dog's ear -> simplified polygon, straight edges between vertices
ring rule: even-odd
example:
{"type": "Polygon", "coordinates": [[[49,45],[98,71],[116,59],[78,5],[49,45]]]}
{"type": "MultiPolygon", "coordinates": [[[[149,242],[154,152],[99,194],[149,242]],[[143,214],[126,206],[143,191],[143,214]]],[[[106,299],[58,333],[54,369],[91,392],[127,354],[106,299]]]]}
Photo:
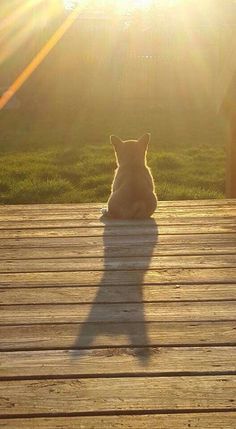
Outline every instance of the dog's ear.
{"type": "Polygon", "coordinates": [[[118,137],[114,135],[111,135],[110,138],[110,142],[114,147],[116,151],[116,152],[120,150],[118,149],[120,149],[122,144],[123,144],[122,140],[118,137]]]}
{"type": "Polygon", "coordinates": [[[150,142],[151,134],[149,133],[147,133],[143,135],[138,139],[138,143],[144,150],[145,151],[146,151],[149,143],[150,142]]]}

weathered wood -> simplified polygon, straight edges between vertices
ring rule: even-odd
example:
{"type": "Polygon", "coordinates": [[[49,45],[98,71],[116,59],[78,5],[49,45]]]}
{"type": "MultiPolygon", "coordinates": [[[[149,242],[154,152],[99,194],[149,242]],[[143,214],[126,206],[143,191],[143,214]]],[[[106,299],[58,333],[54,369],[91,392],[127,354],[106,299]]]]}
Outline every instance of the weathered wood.
{"type": "Polygon", "coordinates": [[[235,283],[236,281],[236,268],[225,268],[221,269],[215,268],[200,268],[190,269],[186,268],[170,269],[161,268],[157,270],[139,271],[109,271],[105,272],[99,271],[94,271],[58,272],[14,273],[0,274],[0,286],[22,287],[43,286],[84,286],[95,286],[102,285],[106,286],[122,285],[152,284],[188,284],[235,283]]]}
{"type": "MultiPolygon", "coordinates": [[[[8,230],[27,229],[52,228],[50,229],[59,228],[104,228],[104,224],[98,219],[62,219],[42,220],[37,219],[35,220],[0,221],[0,230],[8,230]]],[[[190,226],[197,225],[213,225],[218,224],[224,226],[226,224],[233,225],[236,221],[236,211],[234,216],[203,217],[170,217],[166,216],[162,217],[155,217],[156,224],[159,226],[167,226],[192,225],[190,226]]],[[[110,221],[105,225],[115,227],[129,227],[133,228],[138,226],[142,228],[146,226],[145,221],[119,221],[110,221]]]]}
{"type": "Polygon", "coordinates": [[[110,224],[105,226],[90,228],[83,227],[79,228],[59,228],[51,229],[47,228],[31,229],[0,230],[0,239],[22,238],[37,237],[71,237],[75,236],[79,237],[96,236],[109,236],[132,235],[141,236],[145,234],[155,235],[172,234],[194,234],[234,233],[236,232],[236,223],[228,224],[212,224],[206,225],[202,224],[198,225],[174,225],[162,225],[160,226],[156,225],[128,226],[113,226],[110,224]]]}
{"type": "Polygon", "coordinates": [[[151,255],[146,257],[107,258],[87,258],[53,259],[9,260],[0,261],[0,273],[20,273],[60,271],[64,272],[69,271],[88,271],[92,270],[97,271],[103,271],[112,270],[118,272],[118,271],[133,270],[151,270],[163,268],[209,268],[221,268],[225,267],[232,268],[236,267],[236,254],[227,254],[225,255],[212,255],[190,256],[186,255],[170,256],[161,255],[156,257],[151,255]]]}
{"type": "Polygon", "coordinates": [[[176,348],[172,347],[162,347],[156,348],[151,347],[147,348],[120,348],[75,350],[64,350],[5,352],[1,352],[0,357],[0,378],[31,377],[75,376],[79,377],[83,376],[122,375],[149,375],[172,374],[179,373],[183,374],[219,373],[236,372],[236,347],[180,347],[176,348]],[[142,363],[145,359],[145,365],[142,363]]]}
{"type": "Polygon", "coordinates": [[[72,413],[100,412],[117,411],[152,410],[159,411],[170,410],[196,410],[235,409],[236,376],[225,376],[166,377],[110,378],[68,379],[5,381],[0,382],[0,394],[1,398],[0,413],[3,417],[7,415],[33,414],[72,413]]]}
{"type": "Polygon", "coordinates": [[[235,415],[229,410],[235,410],[236,358],[236,201],[160,202],[154,220],[131,222],[100,221],[100,208],[105,204],[13,206],[0,207],[0,341],[1,412],[0,427],[54,428],[105,427],[136,427],[146,427],[185,429],[191,425],[199,428],[232,429],[235,415]],[[143,416],[111,416],[97,417],[99,413],[120,413],[140,412],[143,416]],[[93,413],[93,417],[81,417],[80,413],[93,413]],[[148,411],[157,414],[147,416],[148,411]],[[30,419],[18,419],[21,415],[30,419]]]}
{"type": "Polygon", "coordinates": [[[6,419],[0,420],[0,429],[18,429],[24,427],[28,429],[106,429],[110,428],[115,429],[148,429],[152,428],[159,429],[187,429],[191,428],[200,429],[233,429],[235,424],[236,412],[217,412],[201,413],[168,414],[133,415],[105,416],[85,416],[67,418],[63,417],[41,418],[11,419],[6,419]]]}
{"type": "Polygon", "coordinates": [[[43,323],[83,323],[90,322],[98,323],[111,322],[147,322],[170,321],[205,321],[236,320],[236,302],[232,301],[181,302],[155,303],[126,303],[124,290],[124,303],[90,304],[69,304],[65,305],[61,304],[55,305],[48,304],[40,305],[16,305],[2,306],[0,316],[0,325],[9,324],[9,325],[18,324],[43,323]]]}
{"type": "Polygon", "coordinates": [[[190,234],[158,235],[158,239],[155,235],[129,236],[120,235],[114,236],[100,236],[94,237],[90,236],[86,237],[36,237],[4,239],[0,240],[0,248],[6,249],[7,248],[33,248],[35,247],[39,249],[49,247],[54,249],[57,247],[61,249],[67,246],[72,246],[81,247],[88,246],[92,249],[99,249],[103,250],[112,247],[120,248],[129,245],[136,246],[140,246],[140,241],[142,244],[142,248],[151,245],[155,248],[155,246],[165,245],[172,246],[181,245],[188,246],[189,244],[204,245],[208,244],[214,246],[218,245],[223,247],[230,243],[236,246],[236,234],[232,233],[224,234],[219,234],[190,234]]]}
{"type": "Polygon", "coordinates": [[[113,324],[109,323],[99,324],[95,323],[87,324],[84,330],[84,324],[54,324],[1,326],[0,333],[0,350],[29,350],[68,349],[87,348],[91,346],[96,347],[145,346],[158,346],[209,345],[229,345],[236,344],[236,322],[222,321],[218,322],[153,322],[145,324],[145,330],[143,323],[117,323],[113,324]]]}
{"type": "MultiPolygon", "coordinates": [[[[100,220],[103,222],[125,223],[131,221],[121,221],[102,217],[101,207],[96,206],[88,208],[74,207],[67,207],[56,209],[52,209],[42,206],[36,210],[34,206],[26,206],[21,209],[16,206],[12,206],[12,209],[6,210],[1,208],[5,206],[0,206],[0,222],[24,221],[45,220],[82,220],[100,220]]],[[[163,207],[162,206],[158,207],[157,211],[153,214],[152,219],[182,219],[194,217],[194,219],[201,218],[207,219],[209,217],[223,218],[235,217],[236,205],[225,206],[198,206],[200,207],[190,206],[176,207],[172,205],[163,207]]]]}
{"type": "MultiPolygon", "coordinates": [[[[102,202],[100,203],[80,203],[58,204],[39,204],[27,205],[23,204],[15,205],[0,205],[1,212],[11,211],[32,210],[54,210],[70,210],[74,209],[87,210],[92,208],[97,209],[103,208],[106,203],[102,202]]],[[[193,207],[197,209],[199,207],[207,208],[210,206],[216,207],[220,207],[224,206],[229,208],[236,205],[236,200],[230,198],[231,199],[214,199],[206,200],[208,199],[200,200],[186,200],[164,201],[158,201],[158,209],[162,208],[185,207],[183,208],[193,207]]]]}
{"type": "MultiPolygon", "coordinates": [[[[71,215],[75,220],[77,215],[79,219],[98,219],[102,217],[102,213],[101,209],[104,208],[105,204],[99,204],[91,205],[87,207],[80,204],[76,205],[68,205],[64,204],[57,207],[53,205],[38,205],[40,206],[34,205],[27,205],[23,206],[19,205],[15,206],[0,206],[0,221],[10,221],[12,216],[14,221],[18,215],[19,220],[25,217],[32,216],[40,219],[40,216],[49,216],[49,220],[52,215],[55,219],[58,216],[69,220],[71,215]]],[[[235,215],[236,207],[235,200],[231,200],[233,204],[225,204],[217,205],[219,204],[203,205],[186,205],[176,206],[172,204],[172,202],[167,205],[160,204],[153,215],[154,219],[159,216],[173,216],[171,217],[180,216],[201,216],[208,217],[209,215],[213,216],[226,215],[226,216],[235,215]]]]}
{"type": "Polygon", "coordinates": [[[102,245],[97,247],[85,246],[75,246],[49,247],[28,247],[0,248],[0,260],[20,260],[43,259],[84,258],[104,257],[105,254],[112,258],[117,257],[121,258],[128,257],[143,257],[150,256],[151,251],[153,256],[160,256],[183,255],[187,256],[208,255],[220,255],[235,254],[235,242],[227,242],[219,244],[203,244],[199,243],[199,245],[186,243],[186,245],[181,244],[177,245],[173,244],[173,245],[158,244],[150,251],[150,245],[126,245],[117,246],[113,245],[104,247],[102,245]]]}
{"type": "Polygon", "coordinates": [[[19,304],[58,304],[93,303],[96,299],[96,303],[106,303],[123,302],[125,297],[125,302],[140,302],[141,299],[144,302],[175,301],[201,301],[236,300],[236,284],[213,284],[199,285],[146,285],[141,288],[134,286],[113,286],[106,289],[105,294],[99,293],[99,287],[80,287],[76,286],[72,287],[55,287],[49,288],[45,287],[39,288],[24,288],[24,293],[22,293],[22,288],[12,288],[8,286],[4,288],[0,288],[0,305],[19,304]]]}
{"type": "MultiPolygon", "coordinates": [[[[101,212],[97,209],[92,209],[88,211],[84,210],[66,210],[54,211],[42,209],[37,211],[33,210],[25,210],[17,211],[14,213],[2,213],[0,207],[0,226],[4,225],[11,227],[17,223],[20,225],[33,224],[39,220],[39,224],[46,222],[51,223],[54,221],[58,222],[64,222],[90,223],[95,222],[100,224],[102,220],[101,217],[101,212]]],[[[216,221],[216,222],[221,220],[226,222],[230,219],[233,220],[236,215],[236,207],[231,207],[227,208],[221,207],[213,207],[209,206],[206,211],[202,208],[194,209],[196,208],[161,208],[151,217],[158,223],[162,222],[167,223],[169,222],[174,223],[195,222],[199,223],[202,220],[208,221],[211,219],[216,221]]],[[[130,221],[111,220],[115,225],[130,224],[130,221]]],[[[131,224],[139,224],[144,221],[133,220],[131,224]]]]}

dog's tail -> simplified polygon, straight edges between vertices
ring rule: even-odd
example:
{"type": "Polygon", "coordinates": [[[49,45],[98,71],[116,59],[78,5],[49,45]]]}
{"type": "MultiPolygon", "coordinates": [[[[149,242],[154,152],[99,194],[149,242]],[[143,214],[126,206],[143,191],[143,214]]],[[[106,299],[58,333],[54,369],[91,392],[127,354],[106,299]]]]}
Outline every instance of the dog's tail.
{"type": "Polygon", "coordinates": [[[147,209],[145,201],[139,200],[135,202],[132,209],[133,209],[132,219],[144,219],[148,217],[149,217],[149,213],[147,213],[147,209]]]}
{"type": "Polygon", "coordinates": [[[156,205],[157,204],[148,205],[145,201],[141,200],[138,200],[126,207],[118,206],[115,211],[110,209],[111,208],[106,209],[102,209],[103,218],[119,219],[128,220],[135,219],[140,220],[149,218],[153,213],[155,209],[156,205]]]}
{"type": "Polygon", "coordinates": [[[144,219],[149,217],[149,215],[147,212],[147,208],[145,202],[141,200],[138,200],[128,207],[120,207],[119,211],[120,213],[120,218],[125,219],[144,219]]]}

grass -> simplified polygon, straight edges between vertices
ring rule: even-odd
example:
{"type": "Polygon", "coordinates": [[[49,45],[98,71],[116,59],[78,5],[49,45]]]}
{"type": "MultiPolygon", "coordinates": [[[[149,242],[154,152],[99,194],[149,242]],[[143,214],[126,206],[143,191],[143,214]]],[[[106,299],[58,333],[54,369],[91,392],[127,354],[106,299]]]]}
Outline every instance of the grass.
{"type": "MultiPolygon", "coordinates": [[[[105,202],[109,195],[115,164],[113,151],[111,145],[88,145],[76,150],[72,148],[67,150],[59,149],[53,149],[49,151],[43,151],[4,153],[0,155],[0,204],[11,204],[85,202],[105,202]]],[[[196,147],[183,148],[170,152],[151,149],[148,155],[148,163],[152,170],[159,200],[197,199],[224,198],[225,174],[224,169],[225,155],[223,149],[219,147],[212,149],[208,144],[196,147]]]]}

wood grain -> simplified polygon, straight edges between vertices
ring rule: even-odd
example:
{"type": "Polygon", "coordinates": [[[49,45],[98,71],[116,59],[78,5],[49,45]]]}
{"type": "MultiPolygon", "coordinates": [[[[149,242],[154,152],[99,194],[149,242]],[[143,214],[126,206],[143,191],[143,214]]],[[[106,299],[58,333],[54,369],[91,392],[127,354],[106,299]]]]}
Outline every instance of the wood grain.
{"type": "Polygon", "coordinates": [[[12,288],[8,286],[4,288],[0,288],[0,305],[19,304],[63,304],[88,303],[92,303],[96,300],[97,303],[106,303],[125,302],[140,302],[141,299],[144,302],[177,301],[203,301],[236,300],[236,284],[216,284],[194,285],[189,285],[148,285],[140,287],[134,286],[113,286],[106,289],[105,295],[99,293],[99,287],[80,287],[76,286],[72,287],[55,287],[49,288],[45,287],[41,288],[24,288],[24,293],[22,293],[22,288],[12,288]]]}
{"type": "Polygon", "coordinates": [[[0,286],[20,287],[51,286],[99,286],[103,285],[112,286],[116,285],[163,284],[193,284],[232,283],[236,283],[236,268],[210,268],[196,268],[192,269],[186,268],[171,269],[159,268],[161,269],[144,271],[140,270],[132,271],[107,271],[105,275],[103,271],[95,271],[55,272],[18,273],[0,274],[0,286]]]}
{"type": "Polygon", "coordinates": [[[204,409],[211,410],[220,409],[229,411],[235,407],[236,376],[225,376],[165,377],[138,377],[110,378],[68,379],[5,381],[0,382],[0,415],[29,414],[75,413],[100,412],[146,410],[162,411],[167,410],[200,410],[204,409]]]}
{"type": "MultiPolygon", "coordinates": [[[[38,228],[26,229],[0,230],[0,239],[22,238],[39,237],[72,237],[105,236],[111,236],[132,235],[136,236],[149,235],[157,235],[157,224],[154,228],[152,225],[143,226],[114,226],[110,224],[104,228],[103,226],[91,228],[86,227],[72,228],[38,228]]],[[[236,224],[235,223],[215,224],[211,224],[207,225],[203,224],[195,225],[171,225],[162,225],[158,226],[158,235],[169,234],[189,234],[230,233],[236,233],[236,224]]]]}
{"type": "Polygon", "coordinates": [[[170,256],[165,256],[161,255],[156,257],[154,256],[130,257],[120,258],[122,257],[112,258],[108,257],[102,258],[85,258],[54,259],[10,260],[0,261],[0,273],[14,273],[47,272],[51,272],[60,271],[64,272],[69,271],[108,271],[143,270],[157,270],[161,268],[201,268],[221,268],[225,267],[232,268],[236,267],[236,254],[224,255],[210,255],[190,256],[186,255],[170,256]]]}
{"type": "MultiPolygon", "coordinates": [[[[0,230],[10,230],[19,229],[50,228],[82,228],[80,227],[95,228],[104,227],[104,223],[99,218],[91,219],[79,219],[76,215],[71,219],[68,214],[68,218],[56,219],[58,218],[50,219],[38,219],[32,220],[16,219],[15,221],[5,220],[1,220],[0,225],[0,230]]],[[[202,225],[202,223],[210,226],[216,224],[222,225],[235,223],[236,219],[236,209],[235,212],[235,216],[231,215],[227,216],[225,215],[219,216],[207,216],[203,217],[191,216],[170,216],[167,215],[163,216],[155,216],[155,221],[158,226],[164,226],[193,225],[202,225]]],[[[123,221],[116,220],[112,221],[107,221],[106,224],[117,228],[124,227],[143,227],[149,222],[135,220],[131,221],[123,221]]]]}
{"type": "MultiPolygon", "coordinates": [[[[0,223],[5,222],[22,222],[39,221],[66,220],[84,221],[88,220],[98,221],[101,217],[101,213],[100,209],[92,208],[87,210],[75,209],[65,209],[53,210],[43,208],[36,210],[32,208],[12,211],[6,211],[2,212],[0,207],[0,223]]],[[[183,221],[187,218],[196,220],[214,218],[218,220],[236,216],[236,206],[228,207],[220,207],[209,206],[206,208],[195,208],[184,206],[186,207],[159,207],[152,217],[158,221],[174,220],[179,219],[183,221]]],[[[118,219],[116,222],[120,222],[118,219]]]]}
{"type": "Polygon", "coordinates": [[[39,305],[17,305],[1,306],[0,325],[10,324],[51,323],[81,323],[94,322],[98,323],[111,322],[142,322],[171,321],[193,321],[236,320],[236,301],[208,301],[206,302],[173,302],[163,303],[159,302],[153,303],[131,303],[83,304],[64,304],[53,305],[49,304],[39,305]]]}
{"type": "Polygon", "coordinates": [[[109,429],[148,429],[152,428],[159,429],[168,429],[172,428],[177,429],[233,429],[235,424],[236,414],[235,412],[217,412],[201,413],[168,414],[141,415],[137,416],[133,415],[117,416],[85,416],[67,418],[63,417],[15,419],[0,420],[0,429],[18,429],[24,427],[28,429],[109,429]]]}
{"type": "MultiPolygon", "coordinates": [[[[78,210],[87,210],[92,208],[97,209],[103,208],[106,203],[102,202],[100,203],[84,203],[50,204],[42,204],[25,205],[20,204],[18,205],[8,205],[0,206],[0,211],[5,212],[7,211],[38,210],[38,209],[43,210],[71,210],[73,209],[78,210]]],[[[186,208],[193,207],[195,209],[203,207],[205,210],[211,206],[219,208],[220,207],[225,207],[229,208],[236,205],[236,199],[206,199],[202,200],[187,200],[165,201],[158,201],[158,209],[162,208],[169,208],[182,207],[186,208]]]]}
{"type": "Polygon", "coordinates": [[[160,202],[152,220],[144,221],[114,221],[100,219],[100,210],[105,204],[88,204],[0,206],[0,395],[0,428],[17,429],[21,427],[38,429],[95,428],[135,428],[186,429],[190,427],[201,429],[233,429],[235,420],[236,357],[236,200],[204,200],[194,201],[160,202]]]}
{"type": "Polygon", "coordinates": [[[19,246],[7,248],[0,248],[0,260],[18,260],[25,259],[29,260],[34,259],[50,259],[85,258],[100,258],[106,256],[110,258],[141,257],[148,257],[152,251],[152,256],[174,256],[179,255],[186,256],[209,255],[220,255],[235,254],[235,243],[233,242],[227,241],[220,244],[199,243],[199,245],[186,243],[186,245],[179,244],[167,245],[163,244],[155,245],[151,251],[150,249],[150,245],[144,245],[141,247],[138,243],[131,245],[112,245],[104,247],[105,246],[83,246],[78,244],[77,246],[69,246],[67,245],[59,247],[25,247],[19,246]]]}
{"type": "Polygon", "coordinates": [[[27,350],[68,349],[96,347],[146,346],[167,346],[200,345],[204,346],[217,345],[229,345],[236,344],[236,322],[222,321],[217,322],[153,322],[145,324],[136,322],[134,323],[105,323],[101,324],[93,323],[85,325],[77,323],[73,324],[53,324],[1,326],[0,333],[0,350],[27,350]]]}
{"type": "Polygon", "coordinates": [[[26,247],[29,248],[56,248],[63,249],[61,248],[71,246],[82,247],[86,246],[94,249],[97,248],[104,253],[104,248],[109,249],[112,247],[139,246],[141,242],[142,247],[149,247],[149,253],[151,245],[154,248],[161,245],[169,245],[173,246],[180,245],[186,246],[191,245],[198,245],[196,246],[206,245],[219,246],[223,248],[229,244],[236,246],[236,234],[232,233],[224,234],[187,234],[162,235],[154,236],[156,235],[128,236],[121,235],[113,236],[103,236],[91,237],[39,237],[17,238],[9,238],[0,240],[0,248],[4,249],[13,248],[17,248],[21,249],[26,247]]]}
{"type": "Polygon", "coordinates": [[[28,377],[32,377],[42,376],[46,377],[61,376],[75,376],[79,377],[84,376],[123,375],[144,375],[173,374],[178,373],[185,374],[192,373],[199,374],[209,372],[217,373],[236,372],[236,347],[180,347],[176,348],[172,347],[162,347],[156,348],[151,347],[147,348],[120,348],[75,350],[62,350],[7,352],[1,352],[0,357],[0,378],[28,377]],[[143,359],[146,361],[144,366],[143,359]]]}

